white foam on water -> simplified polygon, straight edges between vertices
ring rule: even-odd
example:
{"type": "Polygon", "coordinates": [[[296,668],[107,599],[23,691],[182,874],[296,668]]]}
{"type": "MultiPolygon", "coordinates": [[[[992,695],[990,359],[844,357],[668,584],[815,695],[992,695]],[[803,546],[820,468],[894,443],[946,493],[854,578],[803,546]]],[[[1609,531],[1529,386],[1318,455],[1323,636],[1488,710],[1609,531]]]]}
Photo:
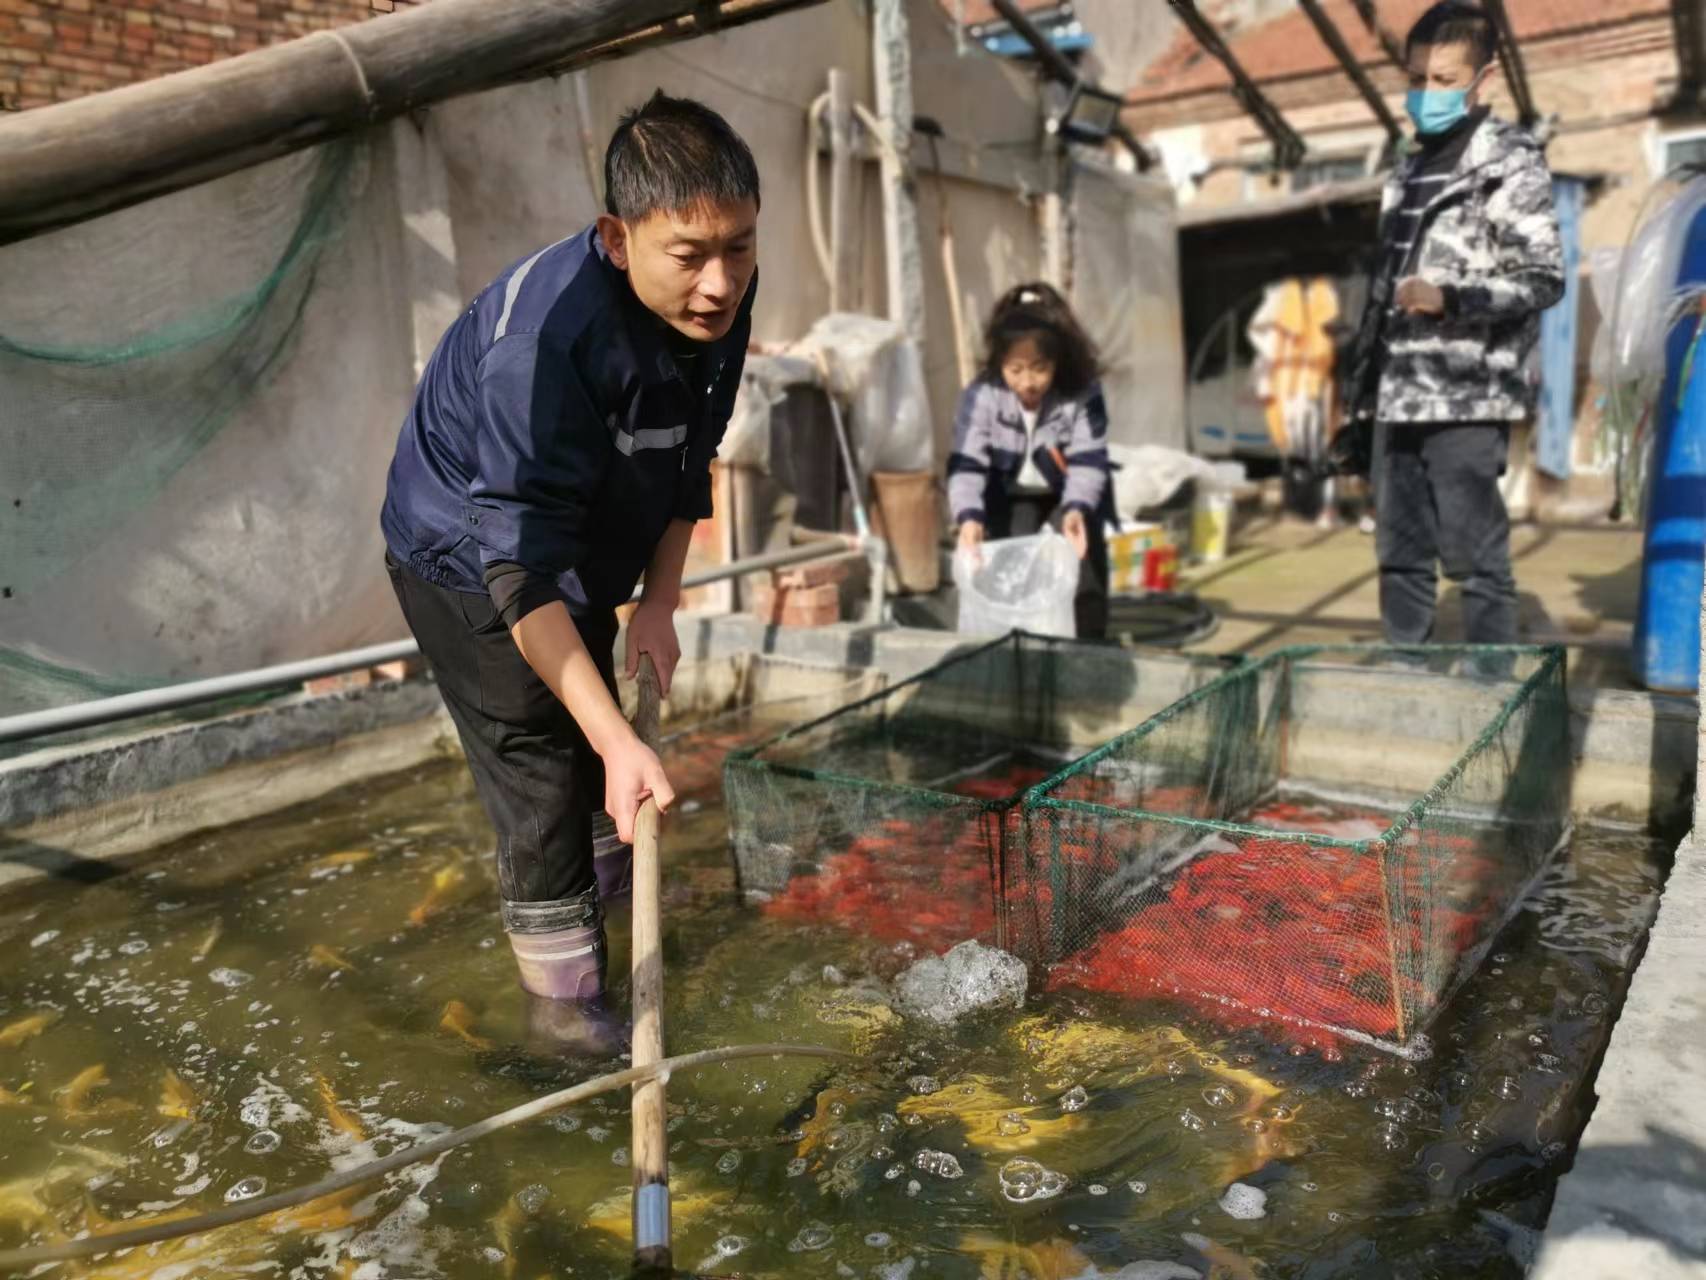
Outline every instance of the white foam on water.
{"type": "Polygon", "coordinates": [[[1220,1208],[1231,1217],[1241,1220],[1254,1220],[1264,1217],[1267,1194],[1264,1190],[1241,1183],[1232,1183],[1220,1199],[1220,1208]]]}

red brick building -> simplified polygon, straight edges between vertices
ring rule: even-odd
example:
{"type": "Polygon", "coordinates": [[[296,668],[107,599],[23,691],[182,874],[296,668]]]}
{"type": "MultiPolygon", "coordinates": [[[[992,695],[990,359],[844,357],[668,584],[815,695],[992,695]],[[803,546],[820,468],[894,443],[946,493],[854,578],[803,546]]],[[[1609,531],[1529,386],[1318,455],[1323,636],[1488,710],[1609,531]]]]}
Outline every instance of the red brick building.
{"type": "Polygon", "coordinates": [[[7,109],[27,108],[73,98],[206,63],[365,18],[375,11],[390,11],[394,0],[0,0],[0,104],[7,109]]]}

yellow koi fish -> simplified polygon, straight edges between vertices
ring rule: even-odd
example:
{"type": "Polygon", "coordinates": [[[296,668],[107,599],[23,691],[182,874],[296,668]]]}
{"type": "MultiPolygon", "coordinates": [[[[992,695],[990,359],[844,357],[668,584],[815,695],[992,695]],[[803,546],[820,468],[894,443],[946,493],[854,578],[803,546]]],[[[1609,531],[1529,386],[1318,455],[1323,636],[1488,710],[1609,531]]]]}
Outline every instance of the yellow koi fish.
{"type": "Polygon", "coordinates": [[[223,918],[216,918],[203,940],[192,954],[194,959],[203,961],[207,958],[222,935],[223,929],[223,918]]]}
{"type": "Polygon", "coordinates": [[[39,1035],[60,1018],[60,1012],[53,1010],[42,1010],[16,1020],[0,1029],[0,1048],[17,1048],[29,1040],[39,1035]]]}
{"type": "Polygon", "coordinates": [[[91,1102],[90,1095],[111,1083],[101,1063],[82,1070],[66,1085],[56,1092],[54,1096],[62,1113],[68,1116],[85,1116],[115,1113],[133,1109],[133,1104],[115,1099],[104,1099],[98,1102],[91,1102]]]}
{"type": "Polygon", "coordinates": [[[474,1033],[473,1026],[475,1014],[464,1002],[452,999],[445,1007],[438,1025],[440,1029],[456,1036],[474,1050],[487,1050],[493,1048],[493,1041],[474,1033]]]}
{"type": "Polygon", "coordinates": [[[995,1236],[979,1233],[966,1236],[960,1243],[960,1251],[979,1259],[981,1277],[985,1280],[1080,1280],[1099,1274],[1090,1259],[1067,1240],[1052,1240],[1029,1245],[1002,1240],[995,1236]]]}
{"type": "Polygon", "coordinates": [[[199,1102],[192,1088],[172,1070],[168,1069],[163,1080],[162,1091],[157,1110],[161,1116],[185,1119],[191,1119],[199,1102]]]}
{"type": "Polygon", "coordinates": [[[26,1082],[15,1091],[0,1086],[0,1106],[11,1107],[19,1107],[29,1105],[29,1100],[24,1095],[31,1089],[33,1082],[26,1082]]]}
{"type": "Polygon", "coordinates": [[[407,913],[410,924],[417,926],[423,925],[430,917],[442,909],[449,895],[466,877],[461,867],[447,866],[435,873],[428,893],[407,913]]]}
{"type": "Polygon", "coordinates": [[[1083,1131],[1090,1120],[1085,1114],[1061,1113],[1056,1105],[1029,1106],[1003,1090],[988,1076],[974,1074],[957,1079],[931,1094],[908,1097],[895,1107],[902,1118],[917,1115],[931,1120],[952,1117],[961,1123],[968,1143],[981,1150],[997,1152],[1021,1151],[1083,1131]]]}
{"type": "Polygon", "coordinates": [[[318,1088],[327,1120],[335,1132],[348,1136],[357,1141],[363,1141],[367,1135],[360,1121],[339,1105],[330,1082],[323,1076],[317,1076],[318,1088]]]}
{"type": "Polygon", "coordinates": [[[336,949],[323,944],[316,943],[311,947],[308,958],[311,966],[320,969],[328,969],[335,972],[356,967],[336,949]]]}
{"type": "Polygon", "coordinates": [[[358,865],[372,859],[376,855],[373,849],[356,849],[336,852],[325,856],[308,864],[308,868],[311,873],[335,870],[348,866],[358,865]]]}

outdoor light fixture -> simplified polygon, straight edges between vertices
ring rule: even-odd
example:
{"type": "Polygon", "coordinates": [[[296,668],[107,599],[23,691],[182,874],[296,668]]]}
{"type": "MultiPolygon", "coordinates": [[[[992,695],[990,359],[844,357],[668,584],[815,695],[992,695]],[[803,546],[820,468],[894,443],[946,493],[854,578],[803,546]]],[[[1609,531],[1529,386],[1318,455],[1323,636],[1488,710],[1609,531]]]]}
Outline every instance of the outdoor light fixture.
{"type": "Polygon", "coordinates": [[[1101,144],[1118,129],[1124,101],[1120,96],[1077,80],[1072,87],[1066,106],[1060,114],[1047,120],[1048,131],[1072,140],[1092,144],[1101,144]]]}

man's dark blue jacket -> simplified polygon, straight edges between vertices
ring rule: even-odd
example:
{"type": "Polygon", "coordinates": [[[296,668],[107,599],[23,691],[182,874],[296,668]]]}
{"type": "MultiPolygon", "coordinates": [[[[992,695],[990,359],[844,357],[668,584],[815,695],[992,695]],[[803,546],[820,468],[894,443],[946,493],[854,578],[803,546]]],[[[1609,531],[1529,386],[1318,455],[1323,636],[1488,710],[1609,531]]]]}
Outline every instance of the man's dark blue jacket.
{"type": "Polygon", "coordinates": [[[429,582],[465,592],[485,592],[485,566],[507,561],[555,578],[572,613],[606,612],[629,599],[671,518],[698,520],[711,515],[710,468],[732,410],[750,334],[755,276],[730,332],[686,362],[698,384],[690,388],[670,351],[670,328],[642,305],[591,227],[508,268],[450,326],[425,368],[390,467],[380,525],[392,557],[429,582]]]}

